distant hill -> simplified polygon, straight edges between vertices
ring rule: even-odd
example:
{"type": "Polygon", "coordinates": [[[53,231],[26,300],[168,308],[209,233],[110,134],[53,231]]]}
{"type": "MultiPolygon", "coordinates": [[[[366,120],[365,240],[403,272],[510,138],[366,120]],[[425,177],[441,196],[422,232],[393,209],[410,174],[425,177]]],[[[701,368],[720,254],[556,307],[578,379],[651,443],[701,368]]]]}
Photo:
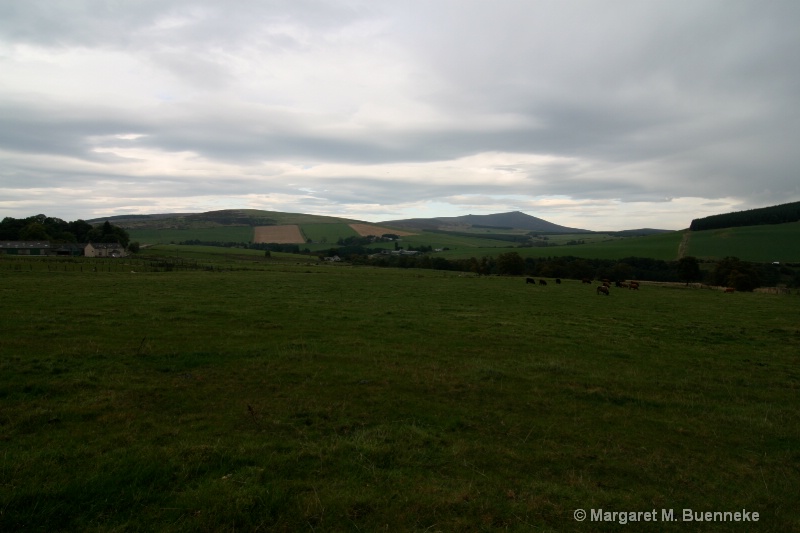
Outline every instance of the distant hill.
{"type": "Polygon", "coordinates": [[[359,223],[363,221],[336,217],[316,215],[280,212],[261,210],[238,210],[233,209],[206,212],[202,213],[176,213],[141,215],[119,215],[86,220],[92,224],[102,223],[107,220],[125,229],[199,229],[226,226],[247,226],[251,227],[262,226],[295,224],[332,223],[359,223]]]}
{"type": "Polygon", "coordinates": [[[432,229],[445,230],[449,228],[475,228],[518,229],[546,233],[590,233],[590,230],[571,228],[558,225],[547,221],[518,211],[486,215],[467,215],[455,217],[420,218],[385,221],[378,224],[419,230],[424,229],[432,229]]]}
{"type": "Polygon", "coordinates": [[[774,206],[729,213],[709,216],[691,221],[690,230],[697,231],[715,229],[772,224],[780,224],[800,221],[800,202],[794,202],[774,206]]]}

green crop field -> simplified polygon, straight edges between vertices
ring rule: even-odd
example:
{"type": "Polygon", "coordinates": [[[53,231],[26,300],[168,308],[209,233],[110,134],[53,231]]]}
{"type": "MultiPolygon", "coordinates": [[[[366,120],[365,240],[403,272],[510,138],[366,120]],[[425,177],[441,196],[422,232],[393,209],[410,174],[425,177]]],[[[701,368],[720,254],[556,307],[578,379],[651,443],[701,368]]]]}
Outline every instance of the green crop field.
{"type": "Polygon", "coordinates": [[[691,232],[688,244],[688,254],[703,258],[721,258],[727,256],[735,256],[747,261],[764,262],[800,262],[800,222],[783,224],[751,226],[691,232]]]}
{"type": "Polygon", "coordinates": [[[343,223],[321,223],[319,224],[302,224],[301,229],[305,236],[310,239],[315,243],[335,244],[340,238],[355,237],[359,234],[347,224],[343,223]]]}
{"type": "Polygon", "coordinates": [[[246,226],[221,226],[210,228],[184,229],[133,229],[127,230],[132,241],[137,241],[143,244],[161,244],[176,243],[193,240],[198,240],[208,242],[243,242],[248,243],[253,240],[253,228],[246,226]]]}
{"type": "MultiPolygon", "coordinates": [[[[800,349],[799,296],[739,293],[644,284],[640,291],[612,290],[608,297],[575,280],[543,287],[524,284],[523,278],[477,277],[437,271],[360,268],[321,263],[297,264],[263,257],[239,261],[240,268],[162,272],[104,271],[110,260],[80,263],[100,269],[43,270],[44,261],[0,259],[0,531],[606,531],[620,528],[620,522],[575,521],[576,511],[655,512],[660,522],[672,512],[677,524],[626,524],[630,531],[800,531],[800,349]],[[683,510],[758,513],[758,523],[683,522],[683,510]]],[[[207,249],[197,249],[197,258],[214,261],[207,249]]]]}

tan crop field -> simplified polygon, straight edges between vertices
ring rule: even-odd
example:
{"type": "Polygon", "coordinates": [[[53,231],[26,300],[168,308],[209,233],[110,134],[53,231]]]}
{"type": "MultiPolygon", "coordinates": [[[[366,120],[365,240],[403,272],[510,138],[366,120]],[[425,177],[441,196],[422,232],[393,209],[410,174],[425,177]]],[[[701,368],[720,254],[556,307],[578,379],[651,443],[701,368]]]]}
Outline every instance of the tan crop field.
{"type": "Polygon", "coordinates": [[[388,228],[367,224],[352,223],[348,225],[361,236],[367,236],[371,235],[380,236],[384,234],[394,234],[400,236],[406,236],[415,235],[414,233],[388,228]]]}
{"type": "Polygon", "coordinates": [[[271,243],[286,244],[303,243],[305,240],[298,225],[280,225],[276,226],[258,226],[254,228],[254,243],[271,243]]]}

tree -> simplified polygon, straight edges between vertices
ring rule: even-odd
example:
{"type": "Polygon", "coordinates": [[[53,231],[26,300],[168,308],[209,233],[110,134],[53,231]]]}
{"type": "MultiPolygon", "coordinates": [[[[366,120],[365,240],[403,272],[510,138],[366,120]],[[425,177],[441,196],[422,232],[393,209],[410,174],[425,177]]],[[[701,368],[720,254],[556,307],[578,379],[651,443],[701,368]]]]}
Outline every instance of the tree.
{"type": "Polygon", "coordinates": [[[500,275],[522,275],[525,271],[525,260],[516,252],[509,252],[498,255],[496,262],[496,273],[500,275]]]}
{"type": "Polygon", "coordinates": [[[134,241],[129,243],[127,248],[130,252],[135,254],[139,252],[140,248],[140,243],[136,241],[134,241]]]}
{"type": "Polygon", "coordinates": [[[697,281],[701,279],[701,273],[699,263],[696,257],[686,256],[680,259],[677,264],[677,269],[679,278],[688,284],[693,281],[697,281]]]}
{"type": "Polygon", "coordinates": [[[48,235],[44,225],[39,222],[31,222],[19,232],[19,239],[25,241],[46,241],[50,239],[50,236],[48,235]]]}
{"type": "Polygon", "coordinates": [[[749,264],[741,261],[736,257],[729,256],[718,262],[712,274],[712,278],[713,284],[720,286],[732,287],[740,291],[751,291],[760,286],[760,280],[757,271],[749,264]]]}
{"type": "Polygon", "coordinates": [[[111,224],[110,222],[106,221],[101,225],[95,226],[92,230],[87,233],[87,241],[110,243],[117,242],[123,247],[127,247],[130,238],[127,232],[122,228],[111,224]]]}

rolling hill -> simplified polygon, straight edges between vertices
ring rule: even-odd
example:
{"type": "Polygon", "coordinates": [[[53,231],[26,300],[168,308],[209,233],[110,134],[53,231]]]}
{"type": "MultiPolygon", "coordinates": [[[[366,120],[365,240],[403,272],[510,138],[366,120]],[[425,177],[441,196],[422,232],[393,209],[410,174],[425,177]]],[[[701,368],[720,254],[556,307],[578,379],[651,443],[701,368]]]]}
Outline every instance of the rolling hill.
{"type": "Polygon", "coordinates": [[[474,228],[517,229],[547,233],[590,233],[590,230],[564,227],[518,211],[486,215],[467,215],[455,217],[442,217],[422,219],[418,218],[386,221],[380,224],[404,228],[423,229],[436,229],[440,230],[474,228]]]}
{"type": "MultiPolygon", "coordinates": [[[[355,235],[350,224],[366,224],[375,227],[378,235],[386,232],[386,227],[409,231],[415,234],[402,237],[401,247],[447,249],[441,255],[448,258],[492,256],[513,249],[525,257],[537,257],[569,255],[588,258],[621,258],[633,256],[675,260],[681,253],[709,260],[731,256],[758,262],[800,262],[800,222],[700,231],[677,232],[649,229],[608,232],[598,232],[561,226],[517,211],[490,215],[471,215],[422,219],[391,220],[373,224],[348,218],[257,210],[225,210],[202,213],[170,213],[146,215],[126,215],[94,219],[89,223],[101,223],[107,220],[126,229],[133,240],[148,244],[200,241],[210,243],[254,243],[254,228],[260,226],[297,225],[304,240],[297,242],[312,251],[328,250],[340,240],[355,235]]],[[[395,247],[386,243],[377,246],[395,247]]]]}

